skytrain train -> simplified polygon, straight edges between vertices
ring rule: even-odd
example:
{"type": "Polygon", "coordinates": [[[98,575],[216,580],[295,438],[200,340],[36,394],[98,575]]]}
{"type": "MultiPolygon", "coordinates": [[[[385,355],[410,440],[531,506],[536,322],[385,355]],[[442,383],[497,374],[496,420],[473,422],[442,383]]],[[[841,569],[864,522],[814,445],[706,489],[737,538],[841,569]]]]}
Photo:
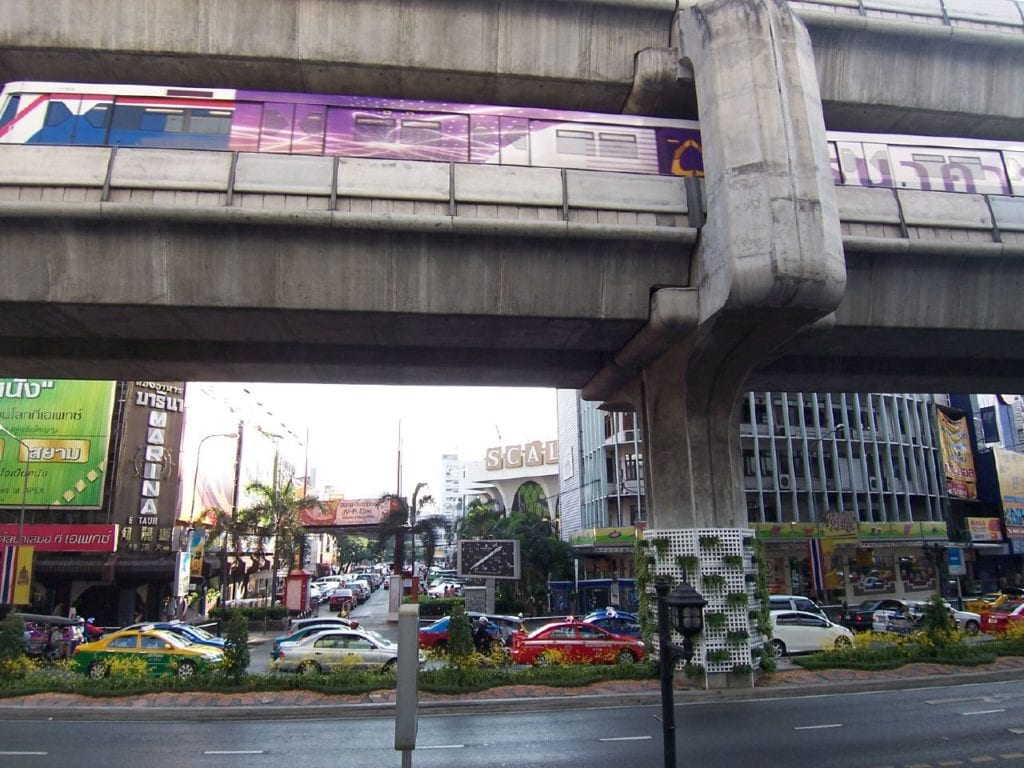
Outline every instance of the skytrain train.
{"type": "MultiPolygon", "coordinates": [[[[521,107],[507,107],[382,98],[175,87],[37,82],[9,82],[0,93],[0,143],[176,148],[531,166],[701,177],[704,173],[699,126],[695,121],[521,107]]],[[[841,185],[1024,196],[1024,143],[945,138],[827,132],[834,182],[841,185]]]]}

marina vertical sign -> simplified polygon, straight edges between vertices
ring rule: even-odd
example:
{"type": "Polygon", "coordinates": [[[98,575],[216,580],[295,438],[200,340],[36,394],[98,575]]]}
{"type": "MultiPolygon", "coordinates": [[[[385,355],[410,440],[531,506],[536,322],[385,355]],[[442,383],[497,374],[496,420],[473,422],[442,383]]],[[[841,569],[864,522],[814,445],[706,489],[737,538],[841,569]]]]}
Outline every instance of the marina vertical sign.
{"type": "Polygon", "coordinates": [[[169,551],[173,549],[172,532],[177,518],[180,493],[179,458],[184,415],[185,382],[132,381],[126,385],[117,483],[118,491],[114,506],[114,522],[120,526],[121,540],[118,548],[127,551],[169,551]]]}

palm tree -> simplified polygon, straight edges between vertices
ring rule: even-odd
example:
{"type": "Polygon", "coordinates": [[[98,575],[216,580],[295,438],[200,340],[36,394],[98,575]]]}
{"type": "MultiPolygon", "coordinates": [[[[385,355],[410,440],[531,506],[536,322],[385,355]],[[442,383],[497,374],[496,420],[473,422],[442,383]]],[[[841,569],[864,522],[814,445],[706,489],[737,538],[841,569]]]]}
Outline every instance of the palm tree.
{"type": "Polygon", "coordinates": [[[265,538],[273,537],[275,541],[272,570],[272,604],[276,600],[279,568],[282,561],[290,567],[294,565],[296,553],[300,555],[300,563],[304,561],[306,538],[306,530],[299,518],[299,509],[321,506],[321,502],[314,495],[297,496],[293,481],[290,477],[281,487],[276,482],[271,486],[258,482],[247,484],[246,491],[258,500],[245,510],[246,515],[259,521],[258,537],[261,551],[265,538]]]}
{"type": "Polygon", "coordinates": [[[390,503],[390,511],[380,525],[379,534],[382,545],[390,539],[394,539],[393,573],[400,574],[404,565],[405,553],[405,536],[411,533],[413,566],[415,571],[415,541],[417,534],[423,543],[424,559],[428,568],[433,564],[441,533],[451,536],[451,525],[447,518],[439,515],[430,515],[419,518],[419,514],[426,505],[435,503],[430,494],[420,497],[420,491],[428,484],[421,482],[415,486],[411,505],[403,497],[393,494],[382,494],[380,501],[390,503]]]}

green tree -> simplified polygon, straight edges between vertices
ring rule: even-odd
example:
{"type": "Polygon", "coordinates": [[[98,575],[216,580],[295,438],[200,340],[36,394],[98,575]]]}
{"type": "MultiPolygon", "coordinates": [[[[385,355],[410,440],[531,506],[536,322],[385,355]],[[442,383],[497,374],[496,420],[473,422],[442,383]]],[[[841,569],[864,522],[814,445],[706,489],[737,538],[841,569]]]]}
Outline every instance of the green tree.
{"type": "Polygon", "coordinates": [[[347,565],[369,559],[373,554],[367,538],[345,534],[335,534],[337,558],[340,564],[347,565]]]}
{"type": "Polygon", "coordinates": [[[478,498],[471,501],[467,507],[465,516],[461,519],[456,527],[458,538],[490,538],[492,533],[502,520],[502,515],[495,501],[485,501],[478,498]]]}
{"type": "Polygon", "coordinates": [[[272,571],[273,600],[276,600],[278,573],[281,563],[293,568],[298,555],[300,563],[304,561],[306,538],[306,530],[299,518],[299,511],[304,508],[319,507],[322,503],[314,496],[298,496],[292,478],[281,484],[276,482],[269,486],[263,483],[255,482],[248,484],[246,490],[258,500],[244,510],[247,518],[257,520],[261,550],[265,538],[273,537],[275,542],[272,571]]]}
{"type": "Polygon", "coordinates": [[[453,605],[450,616],[447,650],[450,657],[456,659],[469,657],[473,652],[474,647],[471,624],[465,612],[464,601],[458,600],[453,605]]]}
{"type": "Polygon", "coordinates": [[[241,680],[246,673],[250,663],[250,654],[248,644],[248,621],[242,610],[231,610],[228,615],[229,616],[225,630],[224,671],[227,676],[237,681],[241,680]]]}
{"type": "Polygon", "coordinates": [[[406,536],[411,537],[413,567],[415,564],[415,544],[417,535],[423,544],[424,562],[428,568],[433,564],[438,544],[442,534],[451,535],[451,525],[447,519],[439,515],[421,515],[425,506],[433,505],[435,499],[430,495],[419,496],[426,483],[420,482],[415,486],[411,505],[405,498],[392,494],[382,494],[380,501],[390,503],[390,510],[378,529],[382,547],[391,539],[394,543],[393,573],[401,573],[405,560],[406,536]]]}

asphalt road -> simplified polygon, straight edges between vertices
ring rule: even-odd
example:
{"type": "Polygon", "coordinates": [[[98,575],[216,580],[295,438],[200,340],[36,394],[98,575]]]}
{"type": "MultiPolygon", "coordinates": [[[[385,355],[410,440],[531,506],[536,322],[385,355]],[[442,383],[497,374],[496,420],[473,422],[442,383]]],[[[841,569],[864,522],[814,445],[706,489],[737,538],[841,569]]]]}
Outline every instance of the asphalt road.
{"type": "MultiPolygon", "coordinates": [[[[676,707],[678,765],[683,767],[830,768],[927,768],[1020,766],[1024,760],[1024,681],[898,691],[744,700],[687,702],[676,707]]],[[[41,720],[0,723],[0,767],[11,768],[80,764],[86,755],[90,764],[109,766],[144,765],[148,768],[297,766],[323,768],[401,765],[401,755],[394,750],[394,720],[390,717],[350,719],[233,721],[229,722],[130,721],[130,713],[122,721],[41,720]]],[[[632,706],[552,712],[519,712],[421,716],[411,764],[425,768],[527,768],[663,766],[663,733],[659,719],[660,706],[632,706]]]]}

